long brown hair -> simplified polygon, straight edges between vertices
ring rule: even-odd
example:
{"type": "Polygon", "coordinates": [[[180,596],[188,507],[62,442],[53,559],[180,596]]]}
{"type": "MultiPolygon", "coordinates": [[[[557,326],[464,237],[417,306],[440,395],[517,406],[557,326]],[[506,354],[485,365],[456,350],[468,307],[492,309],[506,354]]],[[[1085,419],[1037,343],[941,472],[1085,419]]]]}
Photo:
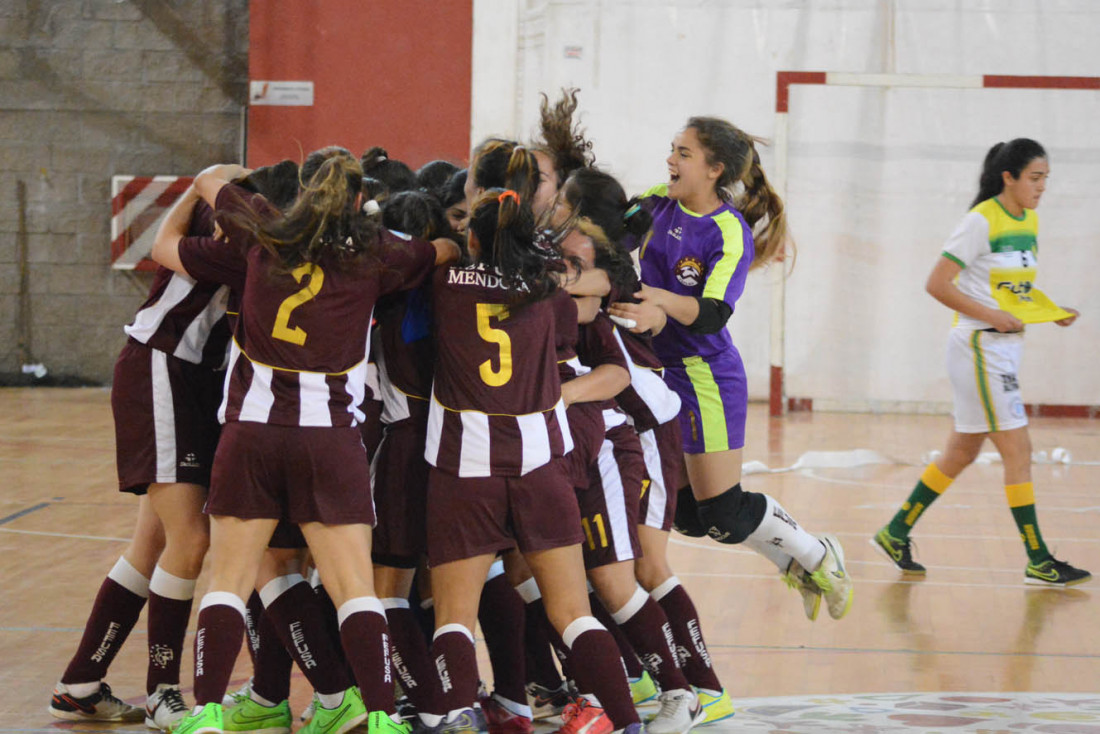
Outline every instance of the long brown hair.
{"type": "Polygon", "coordinates": [[[226,212],[224,216],[253,235],[258,244],[274,255],[278,263],[277,269],[288,273],[303,263],[325,262],[338,267],[349,266],[371,251],[379,238],[381,228],[360,213],[355,203],[362,188],[363,171],[358,160],[344,148],[332,146],[311,154],[310,159],[320,161],[308,181],[303,182],[299,197],[284,214],[270,218],[259,218],[248,209],[226,212]]]}
{"type": "Polygon", "coordinates": [[[573,171],[594,165],[595,157],[592,151],[592,142],[586,139],[583,129],[572,119],[578,105],[577,100],[578,89],[573,88],[562,89],[560,97],[552,106],[546,94],[541,94],[540,111],[540,141],[536,142],[536,147],[550,157],[558,177],[559,189],[573,171]]]}
{"type": "Polygon", "coordinates": [[[723,164],[723,170],[715,184],[716,192],[722,200],[732,204],[742,215],[754,234],[754,258],[751,268],[755,269],[781,257],[789,250],[793,256],[795,244],[789,237],[784,204],[769,182],[762,167],[756,145],[765,143],[764,139],[750,135],[722,118],[696,116],[689,119],[685,127],[694,129],[706,153],[706,162],[710,165],[723,164]],[[736,191],[739,183],[742,187],[741,192],[736,191]]]}

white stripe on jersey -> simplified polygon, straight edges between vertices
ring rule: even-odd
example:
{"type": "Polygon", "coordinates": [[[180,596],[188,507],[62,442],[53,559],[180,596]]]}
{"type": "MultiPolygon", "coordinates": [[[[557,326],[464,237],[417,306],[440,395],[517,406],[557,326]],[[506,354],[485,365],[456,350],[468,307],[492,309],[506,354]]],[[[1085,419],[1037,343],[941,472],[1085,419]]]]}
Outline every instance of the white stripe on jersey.
{"type": "Polygon", "coordinates": [[[252,380],[247,392],[241,402],[238,420],[267,423],[274,401],[274,395],[272,389],[273,372],[272,368],[250,361],[253,372],[252,380]]]}
{"type": "Polygon", "coordinates": [[[155,334],[168,314],[190,294],[197,281],[185,275],[174,272],[159,299],[153,304],[138,311],[132,324],[125,326],[124,330],[127,335],[144,344],[155,334]]]}
{"type": "Polygon", "coordinates": [[[299,403],[299,416],[298,425],[305,427],[332,427],[332,416],[329,408],[330,390],[327,381],[327,375],[323,373],[302,371],[298,373],[299,403]]]}
{"type": "Polygon", "coordinates": [[[627,363],[631,379],[631,386],[650,410],[658,424],[662,424],[678,416],[681,409],[681,401],[679,397],[654,370],[635,364],[624,344],[618,329],[614,327],[613,332],[627,363]]]}
{"type": "Polygon", "coordinates": [[[571,368],[577,377],[588,373],[592,370],[587,366],[582,364],[577,356],[575,356],[565,360],[565,364],[571,368]]]}
{"type": "Polygon", "coordinates": [[[567,416],[566,407],[563,400],[560,398],[554,408],[563,442],[563,455],[567,454],[573,450],[574,446],[567,416]]]}
{"type": "Polygon", "coordinates": [[[225,377],[223,383],[223,389],[222,400],[218,410],[217,417],[220,424],[225,424],[228,402],[229,386],[237,360],[241,357],[241,352],[237,344],[235,339],[230,339],[228,357],[225,377]]]}
{"type": "Polygon", "coordinates": [[[622,411],[612,408],[602,410],[603,418],[606,432],[607,431],[626,423],[626,415],[622,411]]]}
{"type": "Polygon", "coordinates": [[[435,398],[434,385],[429,405],[429,410],[424,458],[431,466],[437,466],[438,462],[445,410],[435,398]]]}
{"type": "Polygon", "coordinates": [[[377,378],[378,389],[375,393],[376,398],[380,397],[383,404],[381,418],[382,424],[391,424],[409,418],[411,414],[408,405],[408,397],[398,389],[394,387],[389,377],[386,365],[384,352],[380,350],[376,356],[377,378]]]}
{"type": "Polygon", "coordinates": [[[522,452],[521,473],[525,474],[551,461],[550,439],[546,419],[541,413],[516,416],[522,439],[522,452]]]}
{"type": "Polygon", "coordinates": [[[352,425],[357,425],[365,421],[366,417],[360,407],[365,400],[369,377],[369,370],[373,366],[364,361],[357,365],[346,374],[345,391],[351,399],[348,405],[348,411],[352,414],[354,419],[352,425]]]}
{"type": "Polygon", "coordinates": [[[642,447],[644,460],[650,482],[647,492],[649,496],[646,515],[641,524],[658,529],[662,528],[668,495],[668,489],[665,485],[663,471],[658,443],[653,429],[637,433],[642,447]]]}
{"type": "Polygon", "coordinates": [[[614,455],[614,445],[609,439],[602,442],[596,462],[600,472],[605,504],[608,513],[607,522],[618,562],[634,559],[634,555],[630,539],[629,522],[626,508],[625,493],[618,464],[614,455]]]}
{"type": "Polygon", "coordinates": [[[156,482],[161,483],[176,483],[176,462],[177,458],[173,396],[167,364],[168,355],[158,350],[149,350],[151,361],[152,399],[154,434],[154,444],[156,448],[156,482]]]}
{"type": "Polygon", "coordinates": [[[491,476],[489,418],[487,414],[473,411],[464,411],[459,413],[461,420],[462,429],[458,477],[470,477],[491,476]]]}
{"type": "Polygon", "coordinates": [[[197,364],[201,364],[203,359],[203,350],[214,326],[225,314],[229,296],[229,287],[221,286],[214,293],[205,307],[191,322],[186,329],[173,353],[175,357],[197,364]]]}

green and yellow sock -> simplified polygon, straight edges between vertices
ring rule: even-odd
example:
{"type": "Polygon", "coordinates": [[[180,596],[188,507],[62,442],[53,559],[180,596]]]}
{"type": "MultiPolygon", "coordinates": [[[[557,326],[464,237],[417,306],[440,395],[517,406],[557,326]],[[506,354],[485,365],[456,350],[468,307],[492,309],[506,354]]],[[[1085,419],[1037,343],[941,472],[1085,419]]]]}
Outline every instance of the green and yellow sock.
{"type": "Polygon", "coordinates": [[[1035,505],[1033,482],[1005,485],[1005,491],[1012,514],[1018,528],[1030,562],[1036,564],[1046,560],[1050,555],[1038,527],[1035,505]]]}
{"type": "Polygon", "coordinates": [[[887,526],[887,531],[889,535],[900,540],[906,539],[912,528],[923,513],[951,484],[954,480],[942,472],[934,463],[930,463],[925,469],[915,487],[908,498],[887,526]]]}

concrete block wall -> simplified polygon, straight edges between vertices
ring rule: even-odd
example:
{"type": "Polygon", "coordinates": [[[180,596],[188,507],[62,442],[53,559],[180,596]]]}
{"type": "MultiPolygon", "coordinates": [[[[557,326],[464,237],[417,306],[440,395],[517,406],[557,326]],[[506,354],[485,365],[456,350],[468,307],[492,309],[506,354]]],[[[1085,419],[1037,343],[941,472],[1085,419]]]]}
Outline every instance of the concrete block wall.
{"type": "Polygon", "coordinates": [[[212,163],[239,160],[243,104],[247,100],[248,0],[5,0],[0,3],[0,374],[20,371],[20,301],[25,307],[30,361],[43,363],[53,375],[67,375],[105,384],[110,381],[113,363],[125,339],[122,329],[144,299],[151,275],[110,269],[110,179],[112,175],[189,175],[212,163]],[[22,277],[18,256],[20,209],[17,190],[21,182],[25,189],[26,278],[22,277]],[[26,297],[21,297],[20,282],[26,283],[26,297]]]}

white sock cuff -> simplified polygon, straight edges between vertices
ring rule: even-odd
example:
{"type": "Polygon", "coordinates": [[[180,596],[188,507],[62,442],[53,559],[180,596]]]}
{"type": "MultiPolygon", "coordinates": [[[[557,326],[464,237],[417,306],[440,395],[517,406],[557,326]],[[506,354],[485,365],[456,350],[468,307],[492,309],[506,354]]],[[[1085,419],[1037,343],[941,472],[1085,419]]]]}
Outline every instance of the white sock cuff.
{"type": "Polygon", "coordinates": [[[681,583],[677,576],[673,575],[667,579],[651,591],[650,595],[655,601],[659,601],[681,583]]]}
{"type": "Polygon", "coordinates": [[[123,557],[120,557],[107,576],[116,583],[138,596],[144,598],[148,598],[149,592],[150,579],[144,576],[123,557]]]}
{"type": "Polygon", "coordinates": [[[228,606],[236,610],[241,614],[242,618],[247,619],[247,607],[244,601],[238,596],[232,592],[220,591],[209,592],[203,596],[199,606],[199,612],[205,609],[213,606],[220,605],[228,606]]]}
{"type": "Polygon", "coordinates": [[[323,584],[319,572],[317,568],[313,568],[310,573],[309,582],[312,588],[316,589],[319,587],[323,586],[323,584]]]}
{"type": "Polygon", "coordinates": [[[611,615],[616,624],[621,625],[633,617],[650,599],[649,595],[639,586],[637,586],[633,595],[624,606],[617,611],[612,613],[611,615]]]}
{"type": "Polygon", "coordinates": [[[451,623],[442,626],[437,629],[433,636],[433,641],[445,634],[452,633],[459,633],[465,635],[473,645],[474,637],[471,631],[463,625],[458,623],[451,623]]]}
{"type": "Polygon", "coordinates": [[[486,582],[504,574],[504,567],[503,560],[498,558],[491,565],[487,573],[486,582]]]}
{"type": "Polygon", "coordinates": [[[410,605],[408,599],[392,597],[390,598],[384,598],[380,600],[384,609],[386,610],[395,609],[409,609],[410,605]]]}
{"type": "Polygon", "coordinates": [[[490,696],[497,702],[507,711],[515,715],[530,719],[532,718],[532,708],[526,703],[520,703],[507,698],[495,692],[490,696]]]}
{"type": "Polygon", "coordinates": [[[563,641],[567,648],[572,649],[574,641],[585,632],[596,630],[602,630],[606,632],[606,628],[594,617],[590,616],[583,616],[576,619],[568,625],[562,634],[563,641]]]}
{"type": "Polygon", "coordinates": [[[304,581],[304,578],[299,574],[295,573],[277,577],[265,584],[263,588],[259,590],[259,595],[264,607],[267,608],[280,596],[294,586],[304,581]]]}
{"type": "Polygon", "coordinates": [[[338,625],[342,626],[346,619],[352,615],[359,612],[375,613],[380,615],[385,619],[385,610],[381,602],[378,598],[371,596],[363,596],[350,599],[343,603],[337,611],[338,621],[338,625]]]}
{"type": "Polygon", "coordinates": [[[538,586],[536,580],[533,576],[515,587],[515,589],[523,600],[525,604],[533,603],[541,598],[541,591],[538,586]]]}
{"type": "Polygon", "coordinates": [[[196,579],[187,579],[175,576],[157,565],[154,569],[149,585],[149,592],[165,598],[181,601],[187,601],[193,599],[196,583],[196,579]]]}

